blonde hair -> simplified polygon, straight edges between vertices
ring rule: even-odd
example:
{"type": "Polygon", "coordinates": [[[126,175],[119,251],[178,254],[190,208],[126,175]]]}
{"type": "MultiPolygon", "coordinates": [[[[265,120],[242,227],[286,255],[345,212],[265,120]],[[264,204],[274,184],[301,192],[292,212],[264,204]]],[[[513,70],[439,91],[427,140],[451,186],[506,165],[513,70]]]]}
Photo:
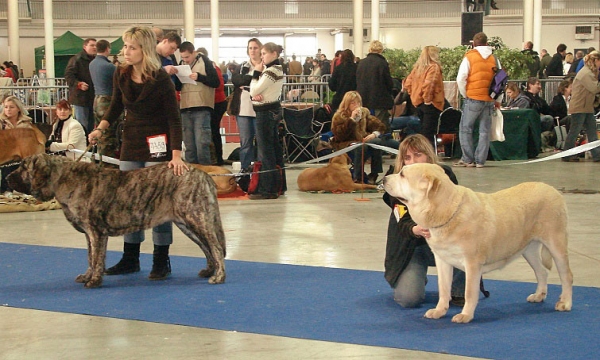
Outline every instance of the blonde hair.
{"type": "Polygon", "coordinates": [[[415,152],[419,152],[423,154],[427,157],[428,163],[435,164],[439,161],[432,146],[430,141],[426,139],[423,135],[419,134],[408,135],[400,144],[398,156],[396,158],[394,173],[397,173],[405,166],[404,159],[409,149],[415,152]]]}
{"type": "Polygon", "coordinates": [[[417,75],[422,74],[430,65],[435,64],[441,66],[439,59],[439,55],[440,49],[436,46],[427,46],[422,49],[420,56],[413,67],[413,69],[417,75]]]}
{"type": "Polygon", "coordinates": [[[9,101],[13,103],[19,110],[19,119],[23,116],[28,116],[28,113],[29,114],[24,105],[18,97],[14,96],[10,95],[12,96],[7,96],[2,102],[2,115],[4,115],[4,105],[9,101]]]}
{"type": "Polygon", "coordinates": [[[600,59],[600,52],[598,51],[592,51],[584,57],[584,63],[592,72],[597,78],[599,70],[598,68],[595,64],[595,60],[596,60],[600,59]]]}
{"type": "Polygon", "coordinates": [[[378,40],[373,40],[370,44],[368,52],[371,53],[375,53],[380,54],[383,52],[384,48],[383,44],[378,40]]]}
{"type": "Polygon", "coordinates": [[[344,96],[337,111],[338,112],[346,116],[346,117],[350,117],[352,112],[350,109],[350,105],[353,101],[357,102],[360,107],[362,107],[362,99],[360,95],[357,91],[348,91],[344,96]]]}
{"type": "MultiPolygon", "coordinates": [[[[157,43],[155,34],[150,27],[143,27],[133,26],[126,30],[122,35],[123,41],[132,41],[136,42],[142,51],[141,75],[142,81],[153,79],[157,71],[162,67],[156,49],[156,45],[157,43]]],[[[133,70],[133,66],[124,63],[120,66],[124,67],[124,71],[129,72],[133,70]]]]}
{"type": "Polygon", "coordinates": [[[567,53],[569,54],[566,54],[565,58],[565,62],[571,64],[573,62],[574,56],[572,53],[567,53]]]}

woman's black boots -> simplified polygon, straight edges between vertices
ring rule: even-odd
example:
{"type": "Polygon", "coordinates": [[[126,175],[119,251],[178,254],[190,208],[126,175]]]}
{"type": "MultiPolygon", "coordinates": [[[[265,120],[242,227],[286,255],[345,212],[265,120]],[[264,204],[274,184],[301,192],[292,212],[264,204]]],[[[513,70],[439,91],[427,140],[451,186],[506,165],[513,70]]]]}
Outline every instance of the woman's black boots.
{"type": "Polygon", "coordinates": [[[169,245],[165,245],[161,246],[157,245],[154,245],[153,258],[153,264],[151,272],[149,276],[149,280],[162,280],[167,278],[171,273],[171,269],[169,257],[169,245]]]}
{"type": "Polygon", "coordinates": [[[104,275],[119,275],[132,273],[141,271],[140,270],[139,256],[140,252],[140,243],[132,244],[125,242],[124,245],[124,252],[121,260],[115,265],[105,270],[104,275]]]}

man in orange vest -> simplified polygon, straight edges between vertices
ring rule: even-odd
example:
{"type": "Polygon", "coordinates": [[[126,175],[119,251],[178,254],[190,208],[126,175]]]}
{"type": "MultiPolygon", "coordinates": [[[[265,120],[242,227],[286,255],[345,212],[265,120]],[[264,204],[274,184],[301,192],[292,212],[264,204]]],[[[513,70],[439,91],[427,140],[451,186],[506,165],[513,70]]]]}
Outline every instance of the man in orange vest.
{"type": "Polygon", "coordinates": [[[483,168],[488,155],[490,140],[489,135],[492,113],[495,107],[499,108],[502,101],[502,95],[496,100],[492,99],[489,94],[490,85],[495,74],[494,68],[501,68],[500,64],[492,53],[492,48],[487,45],[487,35],[481,32],[474,35],[473,42],[473,49],[468,51],[461,62],[456,80],[461,95],[465,98],[459,130],[459,139],[461,144],[462,154],[461,160],[452,165],[462,167],[474,167],[483,168]],[[479,137],[478,144],[474,148],[473,128],[479,121],[479,137]]]}

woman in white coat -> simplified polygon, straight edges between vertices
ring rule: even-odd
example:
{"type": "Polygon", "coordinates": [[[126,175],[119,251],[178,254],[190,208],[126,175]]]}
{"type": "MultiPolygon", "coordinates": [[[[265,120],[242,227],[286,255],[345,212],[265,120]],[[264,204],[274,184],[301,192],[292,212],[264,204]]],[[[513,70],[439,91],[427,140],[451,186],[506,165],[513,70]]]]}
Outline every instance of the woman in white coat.
{"type": "Polygon", "coordinates": [[[67,156],[75,161],[78,157],[77,154],[68,150],[76,149],[84,151],[86,148],[86,139],[84,130],[81,124],[76,120],[72,118],[72,112],[71,105],[68,101],[63,99],[56,104],[56,111],[57,119],[53,125],[52,132],[46,144],[47,152],[56,153],[67,156]]]}

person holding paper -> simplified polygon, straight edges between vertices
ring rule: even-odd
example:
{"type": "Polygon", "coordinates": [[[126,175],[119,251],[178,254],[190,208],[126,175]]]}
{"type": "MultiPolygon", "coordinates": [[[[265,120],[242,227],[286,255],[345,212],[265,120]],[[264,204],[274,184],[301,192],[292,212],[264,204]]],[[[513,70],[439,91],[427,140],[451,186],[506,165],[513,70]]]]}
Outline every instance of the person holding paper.
{"type": "Polygon", "coordinates": [[[193,43],[185,41],[180,45],[180,55],[183,61],[190,66],[191,70],[189,77],[196,84],[184,83],[182,87],[180,105],[183,128],[183,139],[185,146],[185,160],[191,163],[206,165],[211,165],[210,145],[212,140],[211,129],[211,113],[214,108],[215,90],[220,84],[218,76],[211,60],[203,54],[196,51],[193,43]]]}

